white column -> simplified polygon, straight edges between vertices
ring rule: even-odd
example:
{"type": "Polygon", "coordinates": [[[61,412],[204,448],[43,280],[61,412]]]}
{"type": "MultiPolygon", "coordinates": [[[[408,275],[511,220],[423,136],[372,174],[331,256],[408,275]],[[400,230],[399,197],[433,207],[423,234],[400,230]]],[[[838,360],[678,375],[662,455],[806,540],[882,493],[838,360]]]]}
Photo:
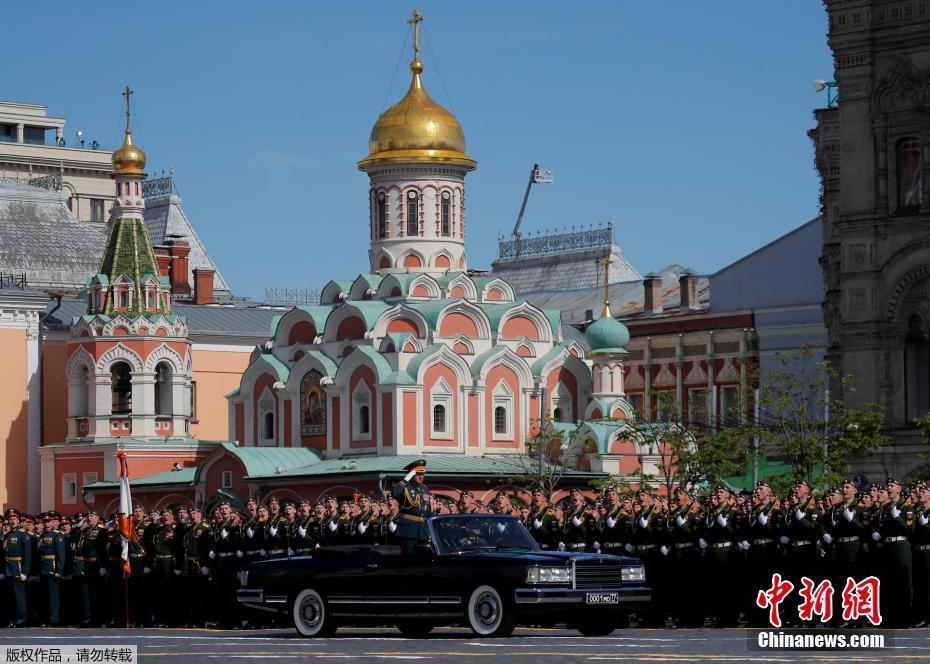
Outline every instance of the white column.
{"type": "Polygon", "coordinates": [[[93,375],[90,393],[89,413],[90,417],[88,435],[95,438],[110,437],[110,427],[109,423],[112,412],[112,394],[111,375],[106,372],[93,375]]]}
{"type": "Polygon", "coordinates": [[[172,401],[172,419],[173,435],[178,436],[184,436],[189,434],[187,425],[190,415],[190,390],[188,378],[184,376],[172,375],[171,379],[172,401]]]}
{"type": "Polygon", "coordinates": [[[40,510],[45,511],[51,510],[55,508],[57,480],[55,469],[55,458],[54,449],[50,448],[39,448],[39,454],[41,465],[41,487],[40,510]]]}
{"type": "Polygon", "coordinates": [[[16,143],[24,143],[24,123],[18,123],[16,129],[16,143]]]}
{"type": "Polygon", "coordinates": [[[39,450],[41,443],[41,415],[42,389],[39,356],[39,321],[38,312],[28,312],[27,317],[27,337],[26,341],[27,361],[27,392],[28,396],[27,409],[27,508],[34,513],[40,510],[41,496],[41,484],[39,450]]]}
{"type": "Polygon", "coordinates": [[[155,388],[155,374],[150,372],[133,372],[131,380],[132,392],[131,433],[133,437],[156,437],[154,412],[155,388]]]}

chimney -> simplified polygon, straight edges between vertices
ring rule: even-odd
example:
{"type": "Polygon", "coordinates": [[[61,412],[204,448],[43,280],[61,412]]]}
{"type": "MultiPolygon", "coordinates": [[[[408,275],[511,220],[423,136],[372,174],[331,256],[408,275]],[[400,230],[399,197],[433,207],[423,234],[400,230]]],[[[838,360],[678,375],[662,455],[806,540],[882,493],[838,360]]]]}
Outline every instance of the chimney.
{"type": "Polygon", "coordinates": [[[215,302],[213,289],[215,270],[202,268],[197,268],[193,270],[194,284],[194,298],[193,303],[199,305],[213,304],[215,302]]]}
{"type": "Polygon", "coordinates": [[[698,282],[698,277],[692,270],[686,270],[681,273],[679,278],[680,290],[680,310],[683,312],[695,311],[699,309],[698,282]]]}
{"type": "Polygon", "coordinates": [[[158,267],[160,276],[170,276],[170,264],[171,260],[168,247],[159,245],[153,247],[157,266],[158,267]]]}
{"type": "Polygon", "coordinates": [[[170,258],[170,268],[171,290],[173,295],[180,296],[188,296],[191,291],[189,280],[189,259],[190,247],[188,242],[179,236],[173,236],[167,239],[165,243],[168,249],[170,258]]]}
{"type": "Polygon", "coordinates": [[[644,296],[643,307],[644,314],[649,315],[657,314],[662,312],[661,295],[662,280],[660,275],[653,273],[649,273],[643,277],[644,296]]]}

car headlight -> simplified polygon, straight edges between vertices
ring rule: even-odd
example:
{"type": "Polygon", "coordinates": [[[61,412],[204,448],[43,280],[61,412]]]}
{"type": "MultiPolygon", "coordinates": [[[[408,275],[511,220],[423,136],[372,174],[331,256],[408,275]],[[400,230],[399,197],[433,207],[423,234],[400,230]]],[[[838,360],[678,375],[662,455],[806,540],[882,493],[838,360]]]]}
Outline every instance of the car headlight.
{"type": "Polygon", "coordinates": [[[645,581],[645,570],[643,566],[630,566],[628,567],[623,567],[621,571],[621,577],[623,582],[634,582],[636,581],[641,582],[645,581]]]}
{"type": "Polygon", "coordinates": [[[532,566],[527,569],[526,581],[531,584],[546,583],[571,583],[571,569],[567,567],[548,567],[532,566]]]}
{"type": "Polygon", "coordinates": [[[241,587],[246,587],[248,584],[248,578],[249,572],[246,570],[240,570],[237,575],[239,583],[241,587]]]}

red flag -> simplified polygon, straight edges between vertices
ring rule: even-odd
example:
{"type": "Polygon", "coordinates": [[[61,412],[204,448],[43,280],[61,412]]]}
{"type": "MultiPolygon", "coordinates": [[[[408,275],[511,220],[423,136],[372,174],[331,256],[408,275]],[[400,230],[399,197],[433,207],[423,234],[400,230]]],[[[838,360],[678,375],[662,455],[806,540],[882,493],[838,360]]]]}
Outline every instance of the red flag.
{"type": "Polygon", "coordinates": [[[118,451],[117,456],[119,464],[120,506],[117,518],[118,529],[121,535],[121,557],[123,561],[123,571],[128,575],[131,570],[130,565],[129,544],[132,533],[132,528],[130,516],[132,512],[132,506],[128,465],[125,451],[118,451]]]}

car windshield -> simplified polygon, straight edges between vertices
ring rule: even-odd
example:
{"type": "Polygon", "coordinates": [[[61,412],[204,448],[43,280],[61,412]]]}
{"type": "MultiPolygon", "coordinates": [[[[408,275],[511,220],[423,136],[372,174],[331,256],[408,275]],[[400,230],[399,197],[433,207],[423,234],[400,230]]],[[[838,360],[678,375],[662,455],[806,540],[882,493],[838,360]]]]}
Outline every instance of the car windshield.
{"type": "Polygon", "coordinates": [[[481,550],[513,550],[536,551],[538,546],[522,524],[516,518],[491,515],[476,515],[472,516],[456,516],[433,518],[432,525],[435,540],[441,553],[452,553],[481,550]]]}

